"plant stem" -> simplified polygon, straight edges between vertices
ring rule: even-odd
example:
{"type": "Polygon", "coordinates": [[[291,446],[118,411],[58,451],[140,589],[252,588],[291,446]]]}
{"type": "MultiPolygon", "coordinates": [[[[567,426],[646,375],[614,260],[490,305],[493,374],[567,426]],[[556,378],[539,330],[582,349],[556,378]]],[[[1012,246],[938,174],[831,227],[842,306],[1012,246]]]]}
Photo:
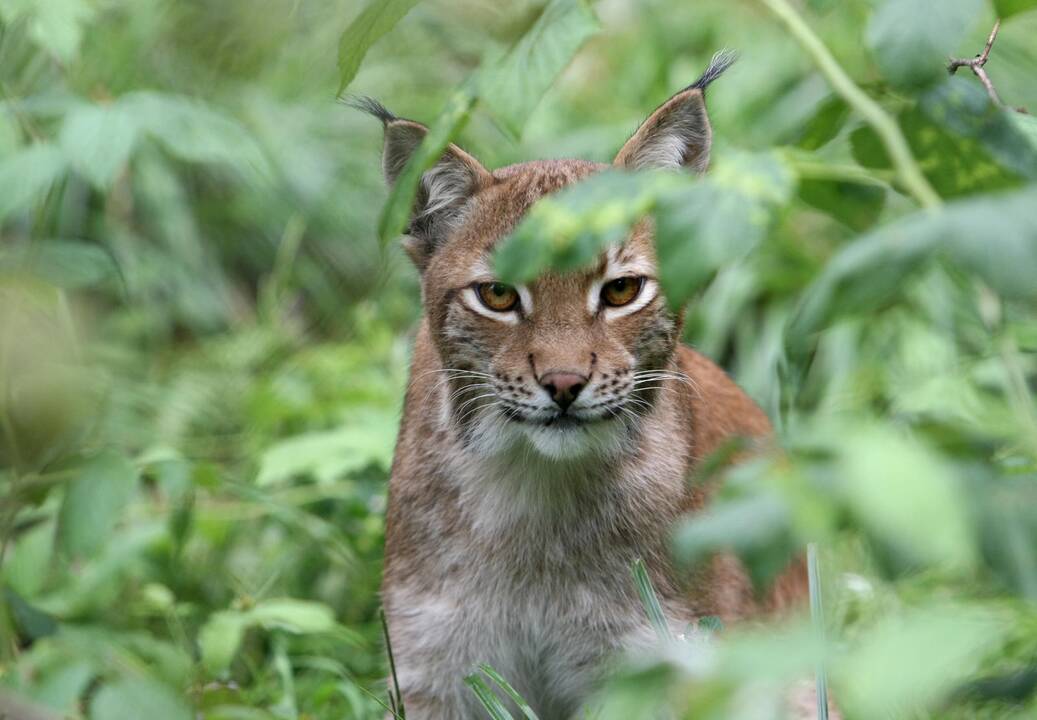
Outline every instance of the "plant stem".
{"type": "Polygon", "coordinates": [[[838,63],[824,44],[786,0],[760,0],[787,28],[812,59],[834,89],[877,133],[892,161],[901,185],[909,192],[923,208],[937,208],[943,203],[921,171],[896,121],[859,87],[854,82],[838,63]]]}

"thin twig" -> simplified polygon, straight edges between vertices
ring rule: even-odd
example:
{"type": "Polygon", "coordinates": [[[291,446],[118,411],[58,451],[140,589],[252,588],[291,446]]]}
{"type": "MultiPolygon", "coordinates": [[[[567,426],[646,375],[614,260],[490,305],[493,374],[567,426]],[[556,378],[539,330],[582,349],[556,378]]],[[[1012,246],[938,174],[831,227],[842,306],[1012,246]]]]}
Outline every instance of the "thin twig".
{"type": "Polygon", "coordinates": [[[961,67],[969,67],[983,85],[993,103],[999,106],[1004,106],[984,68],[999,30],[1001,22],[999,17],[995,23],[982,52],[971,59],[958,58],[949,60],[948,72],[953,75],[961,67]]]}
{"type": "Polygon", "coordinates": [[[787,0],[760,0],[786,27],[811,58],[836,92],[846,101],[848,105],[859,113],[878,135],[891,159],[901,185],[924,208],[937,208],[943,203],[920,169],[900,128],[892,116],[855,84],[824,44],[787,0]]]}

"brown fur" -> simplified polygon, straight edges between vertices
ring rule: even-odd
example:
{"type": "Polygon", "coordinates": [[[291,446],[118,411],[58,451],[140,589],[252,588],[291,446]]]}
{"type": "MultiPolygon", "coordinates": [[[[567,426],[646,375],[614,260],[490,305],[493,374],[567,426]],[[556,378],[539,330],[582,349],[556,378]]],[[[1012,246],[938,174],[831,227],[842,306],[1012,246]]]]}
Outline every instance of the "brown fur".
{"type": "MultiPolygon", "coordinates": [[[[390,485],[383,596],[407,712],[414,719],[476,717],[474,701],[460,681],[477,662],[490,662],[524,694],[543,720],[571,717],[595,686],[603,664],[615,650],[645,644],[651,633],[629,574],[634,559],[643,558],[670,621],[677,627],[709,614],[730,622],[762,612],[781,611],[800,602],[806,588],[804,567],[797,562],[761,603],[753,594],[745,569],[734,556],[721,555],[686,579],[669,560],[669,527],[681,514],[708,509],[709,487],[690,482],[703,460],[735,436],[761,440],[772,433],[768,418],[720,368],[694,350],[678,345],[682,318],[668,311],[656,282],[652,230],[644,223],[593,269],[565,275],[547,273],[525,288],[519,308],[502,316],[472,300],[474,284],[491,280],[488,257],[536,200],[605,167],[580,160],[536,161],[489,172],[454,145],[426,176],[416,204],[409,249],[421,272],[425,315],[418,332],[390,485]],[[555,411],[543,388],[544,378],[555,372],[586,377],[583,405],[574,419],[555,411]],[[626,309],[594,304],[599,285],[613,272],[645,276],[642,295],[626,309]]],[[[676,94],[638,130],[617,157],[617,163],[670,162],[701,168],[708,157],[709,130],[700,87],[676,94]]],[[[386,172],[391,182],[414,146],[414,124],[386,114],[386,172]]]]}

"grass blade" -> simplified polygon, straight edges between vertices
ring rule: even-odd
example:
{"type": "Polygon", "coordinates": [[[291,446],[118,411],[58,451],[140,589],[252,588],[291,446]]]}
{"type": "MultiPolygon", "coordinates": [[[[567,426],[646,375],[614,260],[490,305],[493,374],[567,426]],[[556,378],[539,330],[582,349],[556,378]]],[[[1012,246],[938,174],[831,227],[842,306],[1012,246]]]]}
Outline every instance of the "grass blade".
{"type": "Polygon", "coordinates": [[[405,720],[406,715],[400,690],[394,658],[385,615],[384,609],[380,609],[379,614],[382,627],[393,684],[393,687],[389,693],[390,705],[391,703],[393,716],[399,720],[405,720]]]}
{"type": "Polygon", "coordinates": [[[465,683],[471,688],[493,720],[515,720],[511,714],[503,704],[500,699],[493,690],[480,675],[474,673],[465,677],[465,683]]]}
{"type": "Polygon", "coordinates": [[[487,664],[483,664],[479,666],[480,671],[491,679],[498,687],[505,692],[518,707],[527,720],[540,720],[522,695],[516,690],[491,666],[487,664]]]}
{"type": "Polygon", "coordinates": [[[656,594],[653,587],[642,559],[638,558],[632,568],[635,584],[648,617],[656,631],[661,641],[667,641],[671,639],[669,627],[656,594]]]}
{"type": "MultiPolygon", "coordinates": [[[[820,581],[820,571],[816,544],[810,543],[807,547],[808,579],[811,615],[811,621],[818,638],[823,643],[825,634],[820,581]]],[[[817,716],[818,720],[828,720],[828,706],[826,673],[823,659],[819,659],[816,673],[816,684],[817,716]]]]}

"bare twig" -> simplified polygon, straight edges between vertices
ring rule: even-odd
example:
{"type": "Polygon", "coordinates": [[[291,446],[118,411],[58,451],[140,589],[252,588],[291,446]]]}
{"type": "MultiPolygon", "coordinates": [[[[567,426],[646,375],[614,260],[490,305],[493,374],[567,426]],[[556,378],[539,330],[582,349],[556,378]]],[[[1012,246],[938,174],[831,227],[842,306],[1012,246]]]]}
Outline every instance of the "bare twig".
{"type": "Polygon", "coordinates": [[[961,67],[969,67],[983,85],[992,101],[999,106],[1005,105],[1000,99],[991,81],[984,68],[1000,27],[1001,21],[999,17],[995,23],[982,52],[971,59],[951,59],[948,65],[948,72],[953,75],[961,67]]]}

